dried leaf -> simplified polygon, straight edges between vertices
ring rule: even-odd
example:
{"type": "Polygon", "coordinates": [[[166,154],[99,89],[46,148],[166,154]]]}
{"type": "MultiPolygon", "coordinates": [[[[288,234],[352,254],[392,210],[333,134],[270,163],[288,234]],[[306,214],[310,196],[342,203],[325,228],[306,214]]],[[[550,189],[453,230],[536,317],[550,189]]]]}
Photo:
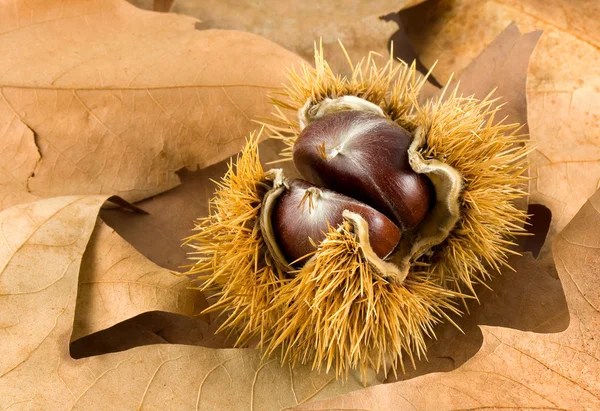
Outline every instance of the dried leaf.
{"type": "MultiPolygon", "coordinates": [[[[507,124],[518,123],[523,125],[519,132],[526,135],[529,131],[527,121],[526,79],[530,58],[542,33],[537,31],[522,34],[515,24],[511,24],[506,28],[447,86],[451,90],[458,85],[460,92],[465,96],[473,95],[479,99],[483,99],[491,93],[498,100],[493,104],[503,106],[496,116],[496,122],[503,121],[507,124]]],[[[524,197],[515,201],[521,209],[527,210],[528,198],[524,197]]],[[[442,91],[434,91],[434,95],[439,95],[442,91]]],[[[424,97],[430,97],[426,92],[424,97]]]]}
{"type": "MultiPolygon", "coordinates": [[[[149,311],[118,323],[108,328],[70,342],[70,354],[74,359],[89,357],[109,353],[123,351],[140,346],[158,344],[178,344],[195,345],[212,348],[232,348],[230,342],[226,340],[226,335],[214,333],[214,326],[197,318],[161,311],[149,311]]],[[[78,313],[76,309],[76,322],[78,313]]]]}
{"type": "MultiPolygon", "coordinates": [[[[398,380],[408,380],[415,377],[435,372],[444,372],[456,369],[473,357],[481,349],[483,338],[480,326],[496,326],[540,333],[563,332],[569,324],[569,315],[562,286],[559,280],[544,270],[530,254],[526,253],[521,257],[514,256],[509,262],[514,270],[505,269],[487,284],[489,288],[478,290],[478,301],[473,301],[468,304],[468,314],[459,318],[453,318],[460,330],[447,322],[435,328],[436,340],[430,342],[427,352],[427,359],[418,361],[415,369],[409,369],[406,374],[398,375],[398,380]]],[[[388,382],[395,380],[391,377],[388,382]]]]}
{"type": "Polygon", "coordinates": [[[22,202],[32,201],[37,198],[27,191],[28,180],[32,177],[40,156],[35,144],[33,132],[23,123],[8,104],[6,100],[0,94],[0,139],[1,143],[0,148],[0,211],[22,202]]]}
{"type": "Polygon", "coordinates": [[[0,213],[0,229],[3,240],[0,255],[0,328],[3,333],[3,355],[0,359],[0,374],[4,377],[16,372],[57,328],[65,322],[65,307],[76,295],[70,288],[70,277],[77,277],[82,254],[92,230],[95,216],[106,197],[61,197],[14,207],[0,213]],[[43,303],[50,304],[49,310],[39,312],[43,303]]]}
{"type": "Polygon", "coordinates": [[[456,409],[550,409],[587,410],[600,408],[600,360],[597,356],[600,338],[600,279],[597,274],[600,270],[600,190],[584,206],[577,215],[554,241],[553,250],[560,278],[564,287],[570,314],[570,324],[564,332],[544,335],[491,326],[482,326],[483,346],[476,356],[459,368],[451,372],[431,374],[401,382],[381,385],[295,409],[325,410],[330,408],[381,410],[412,408],[445,410],[456,409]]]}
{"type": "Polygon", "coordinates": [[[519,123],[526,126],[521,132],[527,134],[527,113],[526,86],[527,72],[530,58],[542,33],[540,30],[522,34],[515,24],[510,24],[458,75],[456,81],[449,85],[450,89],[460,82],[460,92],[466,96],[474,95],[477,99],[483,99],[494,91],[493,96],[499,99],[497,103],[505,105],[497,116],[497,120],[501,120],[506,116],[505,123],[519,123]]]}
{"type": "Polygon", "coordinates": [[[21,137],[30,150],[27,159],[19,167],[17,183],[37,197],[70,194],[117,194],[130,201],[138,201],[174,187],[180,183],[175,171],[185,167],[192,169],[205,167],[228,157],[240,149],[244,138],[255,126],[250,119],[270,113],[266,94],[284,82],[283,68],[300,62],[299,58],[270,42],[250,34],[226,31],[199,31],[194,29],[197,20],[188,17],[142,11],[121,0],[70,1],[68,8],[59,0],[18,1],[0,3],[0,24],[3,32],[0,38],[0,118],[4,135],[16,141],[21,137]],[[31,174],[31,163],[36,160],[35,173],[31,174]],[[31,148],[36,143],[39,154],[31,148]]]}
{"type": "Polygon", "coordinates": [[[98,211],[106,196],[79,196],[54,198],[13,207],[0,213],[0,224],[3,240],[0,244],[0,330],[3,336],[3,354],[0,358],[0,409],[104,409],[109,403],[111,409],[187,409],[236,410],[251,409],[269,410],[299,404],[313,398],[322,398],[359,388],[353,379],[346,385],[335,383],[330,376],[313,374],[307,367],[292,370],[279,364],[277,360],[261,363],[259,351],[248,349],[217,350],[200,347],[176,345],[157,345],[138,347],[122,352],[75,360],[68,353],[76,305],[78,276],[83,254],[92,232],[98,211]]]}
{"type": "MultiPolygon", "coordinates": [[[[147,215],[127,213],[117,209],[109,210],[102,210],[101,215],[103,219],[140,252],[156,264],[174,270],[180,270],[181,266],[189,264],[186,253],[191,250],[181,246],[182,240],[192,234],[194,220],[208,215],[208,200],[213,196],[216,186],[213,181],[217,181],[227,172],[227,165],[235,156],[202,170],[191,172],[187,170],[179,173],[182,181],[182,185],[172,190],[141,202],[137,204],[146,211],[147,215]]],[[[283,143],[273,139],[263,142],[260,146],[261,160],[266,163],[279,159],[279,152],[284,147],[283,143]]],[[[299,176],[292,163],[285,163],[273,164],[272,167],[285,168],[286,175],[293,177],[299,176]]]]}
{"type": "MultiPolygon", "coordinates": [[[[342,41],[352,57],[359,58],[372,51],[389,56],[389,41],[393,39],[398,58],[410,57],[410,63],[416,57],[410,43],[406,41],[403,28],[398,19],[397,13],[400,9],[413,6],[424,0],[409,0],[369,2],[350,0],[319,2],[247,0],[214,0],[210,1],[176,0],[170,8],[172,12],[192,16],[202,20],[200,28],[231,29],[256,33],[298,54],[308,61],[312,61],[314,54],[313,44],[315,40],[322,39],[324,49],[329,56],[328,62],[338,73],[350,73],[345,56],[339,52],[338,39],[342,41]]],[[[156,10],[159,3],[146,0],[128,0],[139,7],[156,10]]]]}
{"type": "Polygon", "coordinates": [[[71,340],[75,340],[85,336],[110,327],[118,323],[148,311],[164,311],[191,316],[200,312],[207,305],[201,293],[188,289],[190,283],[188,278],[176,275],[148,261],[106,224],[99,222],[92,235],[84,255],[79,276],[79,287],[77,297],[75,320],[71,340]]]}
{"type": "MultiPolygon", "coordinates": [[[[187,253],[191,250],[181,246],[182,239],[191,235],[195,220],[208,215],[208,199],[212,197],[216,188],[214,181],[218,181],[226,172],[228,163],[236,156],[204,169],[192,172],[186,170],[178,174],[183,182],[180,186],[159,195],[138,203],[149,214],[134,214],[118,209],[103,209],[100,216],[127,241],[149,259],[160,266],[181,272],[181,267],[190,263],[187,253]],[[172,210],[179,210],[175,214],[172,210]]],[[[210,324],[203,328],[201,338],[190,339],[186,342],[208,346],[216,345],[221,348],[231,348],[235,342],[235,338],[225,338],[224,334],[213,335],[224,319],[219,317],[217,312],[201,317],[210,324]]],[[[284,144],[277,140],[270,139],[260,144],[260,153],[263,164],[279,159],[279,154],[284,144]]],[[[273,167],[283,167],[287,176],[300,177],[291,162],[274,164],[273,167]]],[[[196,304],[204,308],[208,306],[203,293],[197,291],[197,296],[203,300],[196,304]]],[[[108,344],[102,343],[103,347],[110,350],[108,344]]],[[[102,339],[109,340],[108,336],[102,339]]],[[[125,272],[126,277],[130,272],[125,272]]],[[[150,340],[155,338],[150,335],[150,340]]]]}
{"type": "MultiPolygon", "coordinates": [[[[533,163],[530,202],[546,205],[553,213],[549,239],[564,227],[583,204],[600,186],[600,94],[598,83],[600,76],[600,26],[598,18],[600,4],[593,0],[579,1],[576,7],[567,0],[549,2],[542,0],[432,0],[403,13],[403,20],[421,58],[427,65],[438,59],[435,72],[437,78],[446,81],[451,72],[461,72],[511,21],[515,21],[523,32],[542,28],[544,33],[532,57],[528,73],[527,90],[529,129],[537,149],[532,155],[533,163]]],[[[540,257],[549,270],[553,264],[550,253],[550,241],[547,241],[540,257]]]]}

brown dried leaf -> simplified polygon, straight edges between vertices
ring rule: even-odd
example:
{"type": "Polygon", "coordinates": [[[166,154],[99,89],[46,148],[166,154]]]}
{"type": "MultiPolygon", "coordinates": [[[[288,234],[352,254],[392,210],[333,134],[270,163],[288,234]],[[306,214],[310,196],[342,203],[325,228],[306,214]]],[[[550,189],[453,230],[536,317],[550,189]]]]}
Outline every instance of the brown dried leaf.
{"type": "Polygon", "coordinates": [[[0,211],[22,202],[32,201],[37,198],[28,192],[27,187],[29,179],[33,174],[40,157],[39,153],[35,144],[33,132],[23,123],[0,94],[0,139],[1,143],[0,148],[0,211]]]}
{"type": "Polygon", "coordinates": [[[459,368],[451,372],[431,374],[401,382],[381,385],[294,409],[322,410],[342,408],[346,410],[433,409],[439,410],[464,409],[537,409],[588,410],[600,408],[600,359],[598,355],[600,336],[600,278],[597,274],[600,270],[600,190],[583,207],[577,215],[554,241],[553,250],[560,278],[564,287],[570,314],[570,324],[564,332],[545,335],[491,326],[482,326],[483,346],[476,356],[459,368]]]}
{"type": "MultiPolygon", "coordinates": [[[[214,0],[210,1],[176,0],[171,7],[172,12],[188,15],[202,20],[200,28],[231,29],[256,33],[298,54],[308,61],[312,61],[314,53],[313,45],[315,40],[322,39],[329,63],[338,73],[350,73],[344,54],[339,53],[338,39],[342,41],[352,57],[360,58],[373,50],[383,55],[389,55],[389,39],[394,40],[395,49],[400,52],[397,57],[410,57],[410,63],[416,57],[409,42],[405,41],[404,29],[399,24],[397,13],[400,9],[413,6],[424,0],[405,0],[369,2],[358,0],[342,0],[322,2],[281,1],[263,0],[214,0]]],[[[147,0],[128,0],[139,7],[156,10],[160,3],[147,0]]]]}
{"type": "MultiPolygon", "coordinates": [[[[474,95],[477,99],[483,99],[494,91],[493,97],[498,98],[497,104],[504,104],[496,120],[500,120],[506,117],[506,123],[518,123],[526,125],[527,119],[526,81],[530,58],[542,33],[540,30],[522,34],[515,24],[510,24],[459,74],[454,82],[448,86],[451,89],[460,82],[459,92],[466,96],[474,95]]],[[[527,134],[527,127],[522,132],[527,134]]]]}
{"type": "MultiPolygon", "coordinates": [[[[147,215],[137,214],[133,215],[118,209],[102,210],[101,217],[127,241],[145,256],[158,265],[174,270],[179,270],[181,266],[189,264],[186,253],[192,250],[181,246],[182,239],[191,235],[195,220],[208,215],[208,202],[215,192],[216,186],[213,181],[218,181],[227,172],[227,166],[235,156],[202,170],[191,172],[187,170],[179,173],[182,180],[182,185],[165,193],[143,201],[137,204],[146,211],[147,215]]],[[[285,146],[277,140],[270,139],[260,144],[260,150],[261,160],[265,163],[279,159],[279,152],[285,146]]],[[[294,177],[299,176],[291,162],[271,165],[275,168],[284,168],[287,176],[294,177]]]]}
{"type": "Polygon", "coordinates": [[[13,207],[0,213],[0,224],[3,240],[0,244],[0,331],[2,335],[3,354],[0,358],[0,409],[104,409],[109,402],[111,409],[188,409],[237,410],[250,409],[271,410],[302,403],[313,398],[323,398],[360,387],[353,379],[346,386],[334,382],[330,376],[313,374],[307,367],[292,370],[279,364],[277,360],[261,363],[259,351],[247,349],[218,350],[199,347],[175,345],[158,345],[138,347],[122,352],[75,360],[68,353],[75,311],[79,267],[100,207],[106,198],[101,196],[79,196],[54,198],[13,207]]]}
{"type": "MultiPolygon", "coordinates": [[[[600,186],[600,32],[600,3],[594,0],[582,0],[575,6],[567,0],[549,2],[542,0],[432,0],[403,13],[403,20],[421,58],[427,65],[438,60],[435,72],[437,79],[446,81],[451,72],[461,72],[511,21],[515,21],[523,32],[542,28],[544,33],[532,57],[528,73],[527,92],[529,129],[537,148],[532,156],[533,166],[530,203],[544,204],[553,212],[549,238],[559,232],[571,219],[583,204],[600,186]]],[[[552,265],[549,240],[540,256],[549,270],[552,265]]]]}
{"type": "Polygon", "coordinates": [[[197,20],[188,17],[142,11],[121,0],[70,1],[68,8],[59,0],[0,2],[0,55],[0,120],[5,138],[23,142],[29,149],[17,172],[9,172],[18,184],[37,197],[70,194],[117,194],[130,201],[138,201],[179,185],[176,171],[185,167],[192,169],[205,167],[224,159],[239,150],[248,131],[256,128],[250,119],[270,113],[266,94],[284,82],[283,68],[301,62],[298,57],[268,41],[251,34],[216,30],[199,31],[194,29],[197,20]],[[35,160],[35,174],[30,168],[35,160]],[[40,152],[32,150],[35,143],[40,152]]]}
{"type": "Polygon", "coordinates": [[[190,284],[188,278],[176,275],[150,262],[140,254],[107,225],[99,221],[91,237],[83,258],[80,271],[75,318],[71,340],[75,340],[104,329],[148,311],[165,311],[190,316],[198,314],[206,304],[202,294],[187,288],[190,284]]]}
{"type": "MultiPolygon", "coordinates": [[[[70,342],[70,354],[74,359],[89,357],[109,353],[123,351],[140,346],[158,344],[179,344],[194,345],[212,348],[232,348],[225,334],[214,334],[214,326],[197,318],[163,311],[148,311],[118,323],[108,328],[70,342]]],[[[78,313],[76,309],[76,322],[78,313]]]]}
{"type": "MultiPolygon", "coordinates": [[[[181,267],[189,263],[187,253],[191,250],[181,245],[183,239],[191,234],[195,219],[208,216],[208,199],[212,197],[216,188],[214,181],[218,181],[226,173],[229,162],[236,157],[231,158],[204,169],[192,172],[186,170],[178,174],[183,182],[180,186],[152,198],[143,201],[137,204],[149,213],[147,214],[133,214],[120,209],[101,209],[101,217],[127,241],[146,257],[160,266],[181,272],[181,267]]],[[[201,337],[195,339],[184,337],[184,341],[205,346],[217,346],[221,348],[231,348],[236,340],[220,334],[213,335],[223,320],[216,313],[200,317],[209,325],[197,325],[202,328],[201,337]]],[[[284,146],[281,141],[270,139],[260,144],[260,153],[263,164],[279,159],[279,153],[284,146]]],[[[283,167],[289,177],[300,177],[290,162],[272,165],[275,167],[283,167]]],[[[202,309],[209,306],[202,292],[197,292],[197,306],[202,309]]],[[[110,350],[109,344],[103,343],[104,348],[110,350]]],[[[170,340],[177,338],[181,340],[180,336],[173,335],[170,340]]],[[[100,336],[104,340],[109,340],[109,337],[100,336]]],[[[155,339],[151,334],[149,341],[155,339]]],[[[124,275],[130,275],[127,271],[124,275]]]]}
{"type": "MultiPolygon", "coordinates": [[[[468,305],[468,314],[453,319],[461,330],[449,323],[442,324],[435,328],[436,339],[430,342],[427,352],[427,358],[417,362],[415,369],[408,369],[406,374],[399,374],[397,380],[406,380],[429,373],[450,371],[459,367],[469,360],[480,350],[483,343],[483,336],[480,326],[497,326],[538,333],[548,333],[564,331],[569,323],[569,314],[561,282],[550,273],[546,272],[530,254],[527,253],[521,257],[514,256],[509,262],[514,271],[506,268],[491,281],[486,284],[491,288],[478,290],[478,301],[471,301],[468,305]]],[[[387,382],[396,381],[393,377],[387,382]]]]}
{"type": "MultiPolygon", "coordinates": [[[[491,92],[497,100],[494,104],[503,106],[496,116],[496,122],[503,121],[507,124],[518,123],[523,125],[519,133],[528,134],[527,115],[526,84],[529,61],[542,33],[537,31],[522,34],[515,24],[510,24],[447,86],[450,91],[458,85],[461,94],[465,96],[474,96],[479,99],[485,99],[491,92]]],[[[523,198],[516,201],[519,207],[526,211],[528,199],[523,198]]],[[[439,95],[443,90],[435,91],[435,95],[439,95]]],[[[429,97],[428,93],[424,93],[424,97],[429,97]]]]}

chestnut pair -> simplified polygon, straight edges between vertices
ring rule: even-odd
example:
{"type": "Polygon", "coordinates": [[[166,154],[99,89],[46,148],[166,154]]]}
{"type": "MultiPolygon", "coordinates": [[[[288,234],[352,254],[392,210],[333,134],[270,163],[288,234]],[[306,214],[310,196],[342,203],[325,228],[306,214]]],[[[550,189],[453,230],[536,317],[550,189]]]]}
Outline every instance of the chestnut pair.
{"type": "Polygon", "coordinates": [[[370,245],[379,258],[383,259],[396,249],[402,233],[410,230],[422,221],[429,209],[435,195],[429,179],[423,174],[417,174],[409,165],[408,150],[413,138],[407,131],[386,117],[373,112],[352,110],[330,113],[314,120],[304,128],[296,140],[293,149],[294,165],[306,180],[289,180],[273,205],[271,216],[276,242],[272,247],[278,247],[288,263],[300,267],[323,240],[330,227],[339,227],[344,220],[344,211],[357,214],[367,222],[370,245]]]}

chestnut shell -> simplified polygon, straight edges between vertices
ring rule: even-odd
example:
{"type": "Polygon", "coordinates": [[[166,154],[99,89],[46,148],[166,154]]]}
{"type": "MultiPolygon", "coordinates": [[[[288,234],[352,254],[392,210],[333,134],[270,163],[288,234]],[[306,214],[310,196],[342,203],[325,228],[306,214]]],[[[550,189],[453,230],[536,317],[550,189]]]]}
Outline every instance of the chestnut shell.
{"type": "Polygon", "coordinates": [[[277,243],[287,260],[291,263],[314,251],[319,243],[324,240],[330,226],[336,228],[343,223],[342,214],[344,210],[349,210],[362,216],[368,224],[370,245],[375,253],[382,259],[394,250],[400,239],[401,233],[398,227],[387,217],[373,208],[354,199],[327,189],[316,187],[305,180],[289,180],[289,187],[277,200],[272,213],[272,222],[277,243]],[[312,204],[307,196],[307,188],[312,192],[312,204]]]}
{"type": "Polygon", "coordinates": [[[415,173],[410,166],[407,152],[413,138],[411,134],[391,120],[372,113],[357,111],[343,111],[326,115],[312,122],[301,133],[294,144],[293,155],[294,163],[304,178],[315,185],[322,186],[354,198],[371,206],[388,216],[403,230],[408,230],[421,222],[432,205],[435,194],[431,183],[425,175],[415,173]]]}

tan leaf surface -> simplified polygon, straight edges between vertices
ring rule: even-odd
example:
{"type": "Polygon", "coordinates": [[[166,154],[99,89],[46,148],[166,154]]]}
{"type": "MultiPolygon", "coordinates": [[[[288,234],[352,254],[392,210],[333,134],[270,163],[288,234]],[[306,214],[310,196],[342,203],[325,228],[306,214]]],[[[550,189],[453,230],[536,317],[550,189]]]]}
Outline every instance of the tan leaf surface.
{"type": "Polygon", "coordinates": [[[36,166],[34,175],[29,175],[33,154],[24,163],[16,180],[34,195],[45,196],[72,194],[117,194],[130,201],[137,201],[162,192],[179,184],[176,171],[182,168],[205,167],[226,158],[239,150],[248,131],[257,128],[250,119],[270,113],[266,93],[284,82],[283,68],[300,62],[298,57],[268,41],[251,34],[227,31],[200,31],[193,29],[198,20],[173,14],[152,13],[137,9],[123,0],[70,0],[68,7],[58,0],[0,2],[0,120],[0,130],[10,139],[23,139],[23,144],[34,144],[26,129],[33,131],[41,159],[36,166]]]}
{"type": "Polygon", "coordinates": [[[217,350],[199,347],[172,345],[155,345],[135,348],[122,352],[75,360],[68,354],[77,297],[78,274],[84,251],[92,232],[98,211],[106,197],[94,196],[53,198],[14,207],[0,213],[0,232],[3,236],[0,246],[0,330],[3,350],[0,359],[0,409],[20,410],[107,409],[154,409],[267,410],[277,410],[315,398],[323,398],[358,388],[354,379],[344,386],[334,382],[330,376],[312,374],[306,367],[291,370],[274,360],[262,364],[258,351],[248,349],[217,350]]]}
{"type": "Polygon", "coordinates": [[[77,275],[82,254],[92,230],[95,214],[107,197],[61,197],[14,207],[0,213],[0,234],[3,240],[0,255],[0,328],[3,335],[3,354],[0,358],[0,375],[7,376],[14,372],[31,357],[65,319],[65,304],[76,296],[71,288],[69,278],[77,275]],[[45,303],[52,305],[40,316],[39,306],[45,303]]]}
{"type": "MultiPolygon", "coordinates": [[[[505,121],[509,123],[527,124],[526,80],[530,58],[543,32],[537,31],[522,34],[515,24],[510,24],[458,75],[449,87],[453,88],[458,83],[460,92],[466,96],[474,95],[476,98],[483,99],[492,92],[495,97],[499,99],[497,104],[504,104],[497,120],[507,117],[505,121]]],[[[521,132],[526,133],[527,127],[521,132]]]]}
{"type": "Polygon", "coordinates": [[[583,207],[575,217],[554,241],[553,250],[560,278],[564,287],[570,314],[570,324],[564,332],[546,335],[490,326],[482,327],[483,345],[475,357],[456,370],[446,373],[436,373],[397,383],[381,385],[328,400],[310,404],[299,409],[323,410],[327,409],[366,410],[415,409],[421,410],[490,409],[596,410],[600,407],[600,312],[600,196],[599,190],[583,207]]]}
{"type": "Polygon", "coordinates": [[[75,320],[71,339],[74,340],[104,329],[148,311],[163,311],[191,316],[200,312],[206,305],[201,293],[186,288],[191,284],[187,277],[178,276],[146,259],[112,229],[102,222],[98,222],[84,254],[79,277],[79,287],[77,298],[75,320]]]}
{"type": "Polygon", "coordinates": [[[481,326],[496,326],[539,333],[563,332],[569,325],[569,314],[561,282],[556,278],[545,271],[530,254],[526,253],[523,257],[512,257],[509,262],[514,270],[505,269],[488,283],[489,289],[481,287],[478,291],[478,301],[469,301],[467,315],[453,318],[460,330],[447,322],[435,328],[436,338],[428,343],[427,358],[417,362],[415,369],[408,368],[406,374],[400,374],[397,379],[392,376],[387,381],[406,380],[430,373],[452,371],[470,360],[481,348],[483,341],[481,326]]]}
{"type": "MultiPolygon", "coordinates": [[[[551,209],[553,218],[549,236],[555,235],[567,224],[583,204],[600,186],[600,19],[600,3],[594,0],[579,0],[576,6],[569,0],[546,1],[542,0],[432,0],[404,13],[403,20],[421,58],[426,65],[439,60],[434,72],[439,80],[446,81],[451,72],[460,72],[513,20],[523,32],[541,28],[544,33],[532,57],[528,75],[527,92],[530,135],[538,148],[531,156],[535,164],[531,174],[535,179],[531,185],[531,203],[543,204],[551,209]]],[[[545,246],[542,257],[548,266],[552,265],[549,240],[545,246]]]]}
{"type": "MultiPolygon", "coordinates": [[[[175,0],[170,11],[191,16],[202,20],[201,28],[211,28],[241,30],[256,33],[298,54],[308,61],[312,61],[314,53],[313,45],[314,41],[322,38],[329,64],[338,72],[350,72],[345,58],[339,51],[338,39],[342,41],[351,56],[358,60],[371,51],[375,51],[383,55],[389,55],[389,39],[394,39],[396,48],[408,47],[403,38],[403,28],[399,27],[396,13],[401,9],[419,3],[424,0],[389,0],[374,2],[367,2],[359,0],[341,0],[321,2],[315,2],[264,0],[213,0],[209,1],[175,0]]],[[[146,0],[129,0],[139,7],[157,9],[158,3],[146,0]]]]}
{"type": "Polygon", "coordinates": [[[0,211],[22,202],[32,201],[37,198],[28,192],[27,186],[29,178],[33,175],[36,165],[40,158],[39,153],[35,144],[33,132],[23,123],[1,95],[0,97],[0,211]]]}

